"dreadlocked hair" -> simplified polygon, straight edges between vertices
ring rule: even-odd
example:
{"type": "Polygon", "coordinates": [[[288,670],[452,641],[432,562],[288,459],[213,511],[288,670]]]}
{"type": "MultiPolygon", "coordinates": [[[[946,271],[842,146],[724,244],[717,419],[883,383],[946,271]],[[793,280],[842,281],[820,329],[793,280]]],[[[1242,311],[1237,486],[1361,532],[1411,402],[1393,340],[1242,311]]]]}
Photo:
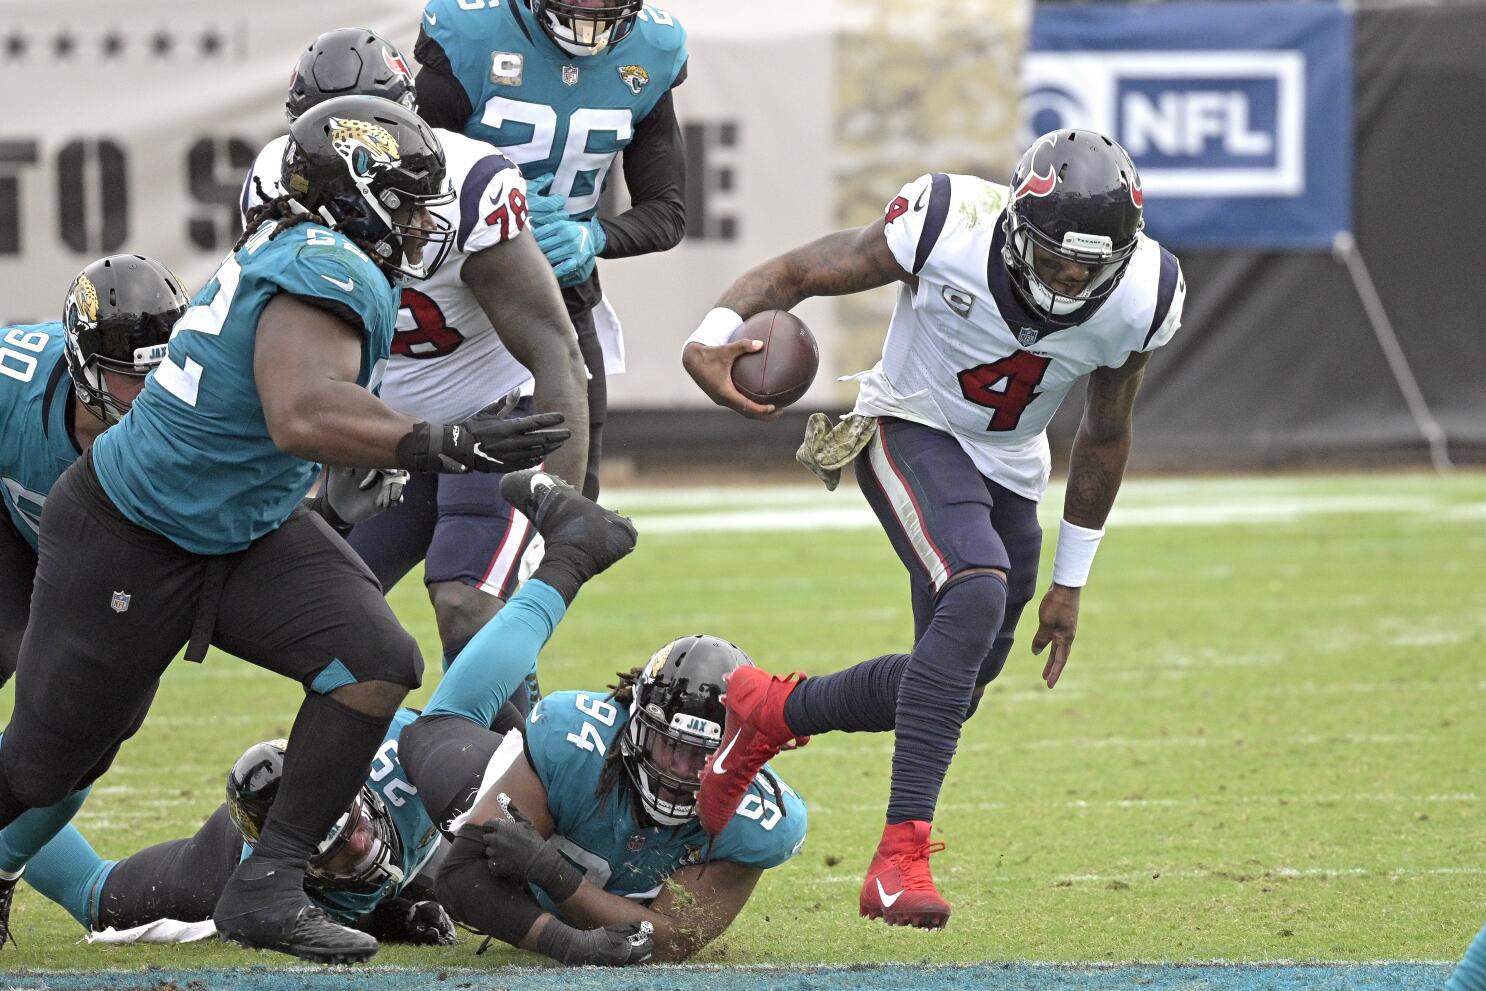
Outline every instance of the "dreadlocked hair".
{"type": "MultiPolygon", "coordinates": [[[[604,765],[595,790],[595,798],[601,801],[618,784],[627,781],[627,774],[622,766],[623,754],[621,745],[615,745],[606,753],[604,765]]],[[[625,672],[616,672],[616,683],[608,686],[611,691],[605,699],[627,712],[633,703],[635,688],[644,666],[636,666],[625,672]]],[[[628,788],[624,789],[622,793],[634,799],[628,788]]]]}
{"type": "Polygon", "coordinates": [[[233,247],[232,252],[240,250],[265,220],[274,219],[278,222],[268,239],[276,237],[284,231],[303,223],[323,221],[298,207],[289,194],[269,198],[260,177],[255,175],[252,180],[261,202],[247,211],[244,218],[244,231],[233,247]]]}

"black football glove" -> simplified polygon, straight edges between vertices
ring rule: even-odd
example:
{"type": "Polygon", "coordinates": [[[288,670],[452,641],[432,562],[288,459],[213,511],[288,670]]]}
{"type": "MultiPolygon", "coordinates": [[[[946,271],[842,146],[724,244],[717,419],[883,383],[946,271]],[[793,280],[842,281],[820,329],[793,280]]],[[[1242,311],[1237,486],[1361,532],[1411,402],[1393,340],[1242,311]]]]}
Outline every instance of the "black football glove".
{"type": "Polygon", "coordinates": [[[445,910],[438,902],[430,900],[413,901],[405,898],[394,896],[383,899],[364,920],[362,928],[380,940],[421,945],[451,945],[455,942],[456,932],[454,924],[445,910]]]}
{"type": "Polygon", "coordinates": [[[460,836],[467,830],[479,830],[479,835],[471,837],[484,844],[488,868],[494,876],[539,887],[557,904],[564,902],[578,890],[584,874],[561,853],[556,842],[542,837],[529,819],[513,806],[507,805],[509,819],[498,816],[478,826],[467,826],[460,830],[460,836]]]}
{"type": "Polygon", "coordinates": [[[538,465],[570,437],[571,431],[559,426],[565,420],[561,413],[544,413],[513,419],[502,418],[507,405],[502,401],[490,405],[461,423],[449,425],[418,423],[397,445],[398,466],[414,472],[464,473],[469,471],[507,473],[538,465]]]}

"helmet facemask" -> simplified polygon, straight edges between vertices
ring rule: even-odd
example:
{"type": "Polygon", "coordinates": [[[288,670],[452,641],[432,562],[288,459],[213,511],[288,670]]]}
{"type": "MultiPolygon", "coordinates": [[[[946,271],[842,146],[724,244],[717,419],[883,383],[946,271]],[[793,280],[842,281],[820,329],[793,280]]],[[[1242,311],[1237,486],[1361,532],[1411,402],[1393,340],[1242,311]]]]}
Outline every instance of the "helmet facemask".
{"type": "Polygon", "coordinates": [[[656,704],[642,704],[641,692],[637,690],[620,743],[625,767],[646,813],[658,824],[670,826],[684,825],[695,817],[700,770],[721,741],[722,726],[710,720],[678,711],[667,721],[663,710],[656,704]]]}
{"type": "Polygon", "coordinates": [[[1067,326],[1075,321],[1064,319],[1092,303],[1102,303],[1116,288],[1137,247],[1137,239],[1116,247],[1108,236],[1066,231],[1060,241],[1039,230],[1021,217],[1014,203],[1006,212],[1003,258],[1015,284],[1034,311],[1049,323],[1067,326]],[[1035,248],[1057,259],[1089,267],[1090,273],[1082,288],[1076,293],[1061,292],[1038,276],[1035,248]]]}
{"type": "Polygon", "coordinates": [[[401,863],[402,853],[401,843],[390,815],[380,797],[364,786],[350,807],[337,821],[310,861],[306,874],[307,883],[322,889],[376,892],[388,883],[401,884],[404,879],[401,863]]]}
{"type": "Polygon", "coordinates": [[[596,55],[621,41],[633,30],[637,17],[643,6],[643,0],[601,0],[602,6],[588,6],[574,0],[531,0],[531,7],[542,28],[551,40],[569,55],[580,57],[596,55]]]}

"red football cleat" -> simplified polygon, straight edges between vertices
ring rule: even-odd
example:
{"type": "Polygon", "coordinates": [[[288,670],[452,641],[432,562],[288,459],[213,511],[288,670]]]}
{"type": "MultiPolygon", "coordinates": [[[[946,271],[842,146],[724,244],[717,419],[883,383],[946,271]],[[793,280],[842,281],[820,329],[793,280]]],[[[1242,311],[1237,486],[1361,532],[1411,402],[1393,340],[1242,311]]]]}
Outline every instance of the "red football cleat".
{"type": "Polygon", "coordinates": [[[701,771],[698,798],[698,817],[704,829],[715,836],[721,833],[733,816],[751,783],[763,765],[783,750],[804,746],[811,738],[795,736],[786,723],[783,714],[785,701],[804,676],[798,672],[784,677],[775,676],[755,667],[747,666],[735,669],[726,676],[726,719],[723,740],[701,771]]]}
{"type": "Polygon", "coordinates": [[[888,925],[910,925],[927,929],[940,929],[946,926],[951,909],[936,887],[929,865],[929,856],[945,849],[944,843],[931,843],[929,839],[932,824],[925,821],[909,821],[887,825],[868,871],[859,899],[860,914],[865,917],[883,919],[888,925]]]}

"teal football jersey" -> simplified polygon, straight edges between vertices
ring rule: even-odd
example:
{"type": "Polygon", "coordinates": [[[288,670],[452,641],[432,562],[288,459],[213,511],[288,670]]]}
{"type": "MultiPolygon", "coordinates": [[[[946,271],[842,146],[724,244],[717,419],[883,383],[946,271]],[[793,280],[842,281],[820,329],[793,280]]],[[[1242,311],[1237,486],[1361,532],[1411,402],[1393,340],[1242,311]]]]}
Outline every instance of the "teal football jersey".
{"type": "Polygon", "coordinates": [[[129,413],[94,444],[96,471],[106,492],[125,517],[194,553],[215,555],[239,551],[281,524],[300,503],[319,471],[319,465],[279,451],[269,434],[254,375],[254,349],[258,319],[270,299],[281,291],[308,298],[357,325],[363,336],[359,384],[375,391],[387,358],[396,317],[398,294],[382,270],[345,237],[316,224],[299,224],[270,239],[274,221],[266,221],[242,248],[227,258],[174,327],[167,359],[151,373],[129,413]]]}
{"type": "MultiPolygon", "coordinates": [[[[398,739],[403,729],[417,718],[418,713],[405,707],[397,711],[371,767],[366,784],[383,800],[391,816],[402,845],[402,856],[399,863],[405,879],[400,883],[388,881],[377,892],[365,893],[334,890],[312,890],[311,895],[330,914],[343,922],[350,922],[369,912],[384,899],[398,894],[418,873],[433,855],[440,841],[440,834],[425,809],[398,758],[398,739]]],[[[243,858],[251,852],[251,846],[244,844],[243,858]]]]}
{"type": "Polygon", "coordinates": [[[549,194],[566,196],[568,215],[583,220],[594,213],[615,157],[633,138],[634,128],[677,81],[686,65],[686,33],[678,20],[661,9],[646,5],[629,35],[596,56],[570,57],[546,36],[526,4],[516,2],[482,4],[479,9],[468,9],[464,0],[432,0],[425,8],[422,30],[443,49],[474,110],[463,130],[467,135],[500,147],[528,179],[550,173],[555,177],[549,194]]]}
{"type": "MultiPolygon", "coordinates": [[[[614,894],[645,900],[657,896],[666,878],[680,868],[703,861],[709,839],[696,820],[677,827],[640,826],[623,782],[599,800],[594,797],[608,751],[617,746],[629,713],[600,695],[569,691],[548,695],[533,709],[525,728],[527,755],[544,786],[562,851],[593,883],[614,894]]],[[[807,810],[799,796],[781,781],[782,797],[775,794],[759,777],[750,786],[734,817],[712,846],[710,858],[765,869],[779,865],[799,851],[806,834],[807,810]]],[[[542,891],[532,889],[550,910],[542,891]]]]}
{"type": "Polygon", "coordinates": [[[53,484],[80,453],[66,425],[67,410],[73,395],[64,357],[64,332],[61,322],[5,327],[0,333],[0,479],[5,507],[17,532],[35,548],[43,503],[53,484]]]}

